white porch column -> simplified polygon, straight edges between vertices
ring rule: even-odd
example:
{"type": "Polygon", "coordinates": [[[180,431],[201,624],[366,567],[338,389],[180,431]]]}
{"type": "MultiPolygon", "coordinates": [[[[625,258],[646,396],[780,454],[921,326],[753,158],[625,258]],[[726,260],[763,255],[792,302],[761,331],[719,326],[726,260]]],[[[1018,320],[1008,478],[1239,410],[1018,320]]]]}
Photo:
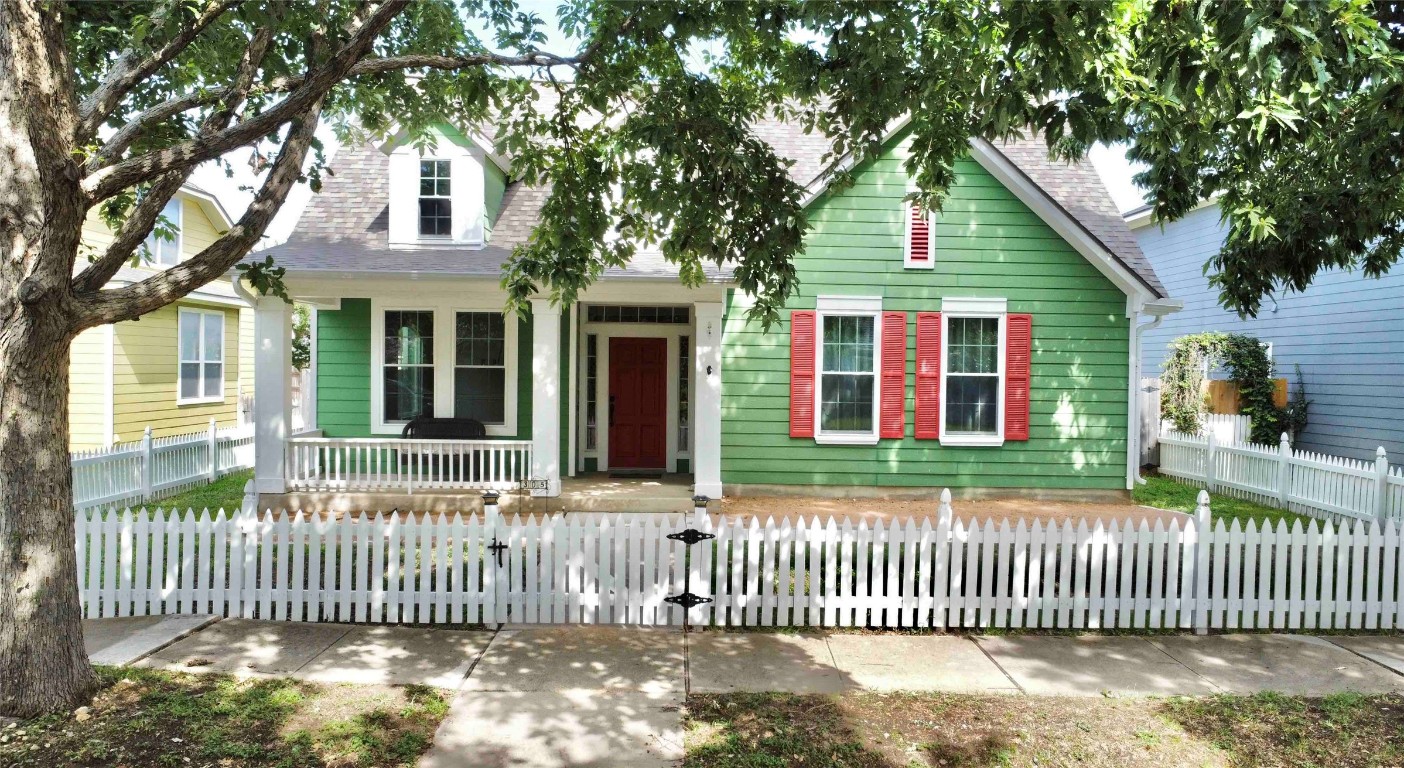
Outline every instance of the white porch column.
{"type": "Polygon", "coordinates": [[[560,402],[561,395],[560,376],[560,350],[561,310],[547,299],[531,299],[533,320],[532,367],[532,479],[545,480],[548,487],[544,490],[531,490],[533,496],[559,496],[561,491],[560,453],[561,445],[560,402]]]}
{"type": "Polygon", "coordinates": [[[255,385],[253,411],[255,431],[255,490],[259,493],[282,493],[286,491],[285,464],[286,439],[290,436],[292,403],[291,388],[291,320],[292,306],[277,297],[264,297],[257,301],[255,312],[255,385]]]}
{"type": "Polygon", "coordinates": [[[695,494],[719,499],[723,494],[721,475],[721,381],[722,359],[721,353],[723,304],[719,302],[698,302],[693,304],[696,324],[695,339],[695,367],[694,376],[696,383],[693,426],[694,434],[693,463],[695,494]]]}

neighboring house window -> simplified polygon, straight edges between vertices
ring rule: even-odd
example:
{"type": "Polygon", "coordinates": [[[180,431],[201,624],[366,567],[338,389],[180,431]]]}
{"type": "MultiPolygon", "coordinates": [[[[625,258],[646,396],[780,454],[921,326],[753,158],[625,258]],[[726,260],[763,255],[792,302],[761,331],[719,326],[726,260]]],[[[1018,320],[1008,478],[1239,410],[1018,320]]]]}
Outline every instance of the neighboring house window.
{"type": "Polygon", "coordinates": [[[484,424],[501,424],[505,422],[506,387],[506,337],[504,316],[498,312],[457,312],[455,326],[454,414],[456,418],[472,418],[484,424]]]}
{"type": "Polygon", "coordinates": [[[419,234],[423,237],[450,237],[452,233],[451,176],[451,160],[423,159],[420,163],[419,206],[419,234]]]}
{"type": "Polygon", "coordinates": [[[178,403],[216,402],[224,400],[224,316],[222,312],[190,309],[179,309],[178,320],[179,354],[178,389],[178,403]]]}
{"type": "Polygon", "coordinates": [[[383,381],[383,419],[388,422],[404,422],[422,414],[433,415],[434,405],[434,313],[430,311],[386,311],[385,318],[383,381]]]}
{"type": "Polygon", "coordinates": [[[144,243],[144,248],[150,264],[162,266],[174,266],[180,262],[180,258],[183,222],[182,220],[183,208],[181,200],[174,198],[167,202],[153,230],[144,243]],[[163,229],[172,236],[167,237],[158,232],[163,229]]]}
{"type": "Polygon", "coordinates": [[[934,267],[934,246],[930,216],[918,205],[911,201],[903,201],[903,213],[905,222],[904,245],[904,267],[930,269],[934,267]]]}

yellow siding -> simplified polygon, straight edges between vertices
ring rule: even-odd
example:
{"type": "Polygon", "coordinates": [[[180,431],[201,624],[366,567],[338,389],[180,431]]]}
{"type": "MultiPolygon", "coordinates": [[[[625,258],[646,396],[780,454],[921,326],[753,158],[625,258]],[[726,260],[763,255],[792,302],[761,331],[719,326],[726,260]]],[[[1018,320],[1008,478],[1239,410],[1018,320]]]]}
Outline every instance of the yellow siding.
{"type": "Polygon", "coordinates": [[[104,447],[110,437],[107,432],[109,357],[110,330],[104,326],[83,331],[72,343],[70,355],[70,391],[69,396],[70,448],[74,450],[104,447]]]}
{"type": "MultiPolygon", "coordinates": [[[[139,321],[118,323],[112,331],[113,427],[116,441],[138,440],[148,424],[158,436],[204,430],[213,416],[222,427],[236,423],[238,398],[241,382],[246,393],[253,392],[253,310],[183,301],[144,316],[139,321]],[[225,312],[225,395],[223,403],[177,405],[178,369],[178,306],[193,306],[225,312]]],[[[103,327],[83,333],[73,345],[70,408],[73,448],[105,444],[107,406],[105,400],[107,355],[98,343],[109,332],[103,327]],[[97,377],[95,365],[105,372],[97,377]]],[[[221,233],[222,223],[209,217],[199,199],[182,193],[182,256],[189,259],[215,241],[221,233]]],[[[94,211],[83,224],[83,241],[89,248],[83,255],[97,256],[111,243],[112,234],[94,211]]]]}
{"type": "Polygon", "coordinates": [[[148,424],[156,436],[186,433],[207,428],[210,417],[216,418],[221,427],[234,425],[237,420],[237,392],[239,377],[239,314],[236,308],[224,309],[224,382],[224,402],[186,405],[177,405],[178,367],[178,312],[181,305],[168,306],[142,317],[140,321],[121,323],[116,326],[114,370],[115,391],[114,414],[115,430],[120,441],[138,439],[148,424]]]}

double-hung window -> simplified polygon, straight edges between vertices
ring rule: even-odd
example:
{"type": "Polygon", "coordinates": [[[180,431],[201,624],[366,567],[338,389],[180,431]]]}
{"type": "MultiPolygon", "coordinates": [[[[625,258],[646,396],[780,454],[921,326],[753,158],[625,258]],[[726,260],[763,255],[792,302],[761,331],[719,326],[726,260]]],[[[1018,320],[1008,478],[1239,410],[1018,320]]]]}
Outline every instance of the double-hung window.
{"type": "Polygon", "coordinates": [[[143,244],[144,253],[150,264],[165,267],[177,265],[180,260],[183,209],[181,200],[172,197],[165,205],[152,231],[143,244]]]}
{"type": "Polygon", "coordinates": [[[422,414],[433,416],[434,410],[435,374],[434,359],[434,311],[385,311],[384,328],[382,377],[383,419],[388,422],[406,422],[422,414]]]}
{"type": "Polygon", "coordinates": [[[820,297],[818,312],[817,376],[817,420],[816,441],[823,443],[874,443],[878,440],[877,421],[878,397],[878,351],[880,347],[880,298],[848,297],[820,297]]]}
{"type": "Polygon", "coordinates": [[[506,322],[501,312],[456,312],[455,328],[454,416],[458,418],[472,418],[484,424],[503,424],[506,420],[506,322]]]}
{"type": "Polygon", "coordinates": [[[943,303],[943,384],[941,438],[944,445],[997,445],[1004,440],[1005,313],[1003,300],[947,299],[943,303]]]}
{"type": "Polygon", "coordinates": [[[224,398],[224,316],[222,312],[181,308],[178,315],[179,358],[178,371],[178,403],[222,402],[224,398]]]}
{"type": "Polygon", "coordinates": [[[452,164],[451,160],[432,159],[421,159],[420,164],[420,174],[418,202],[419,206],[419,236],[424,237],[452,237],[451,168],[452,164]]]}

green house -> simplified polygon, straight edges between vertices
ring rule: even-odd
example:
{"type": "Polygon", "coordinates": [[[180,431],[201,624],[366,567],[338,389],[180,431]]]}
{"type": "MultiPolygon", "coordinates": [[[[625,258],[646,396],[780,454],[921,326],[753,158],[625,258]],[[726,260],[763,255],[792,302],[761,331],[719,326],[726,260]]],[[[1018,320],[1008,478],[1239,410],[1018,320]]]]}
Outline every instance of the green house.
{"type": "Polygon", "coordinates": [[[685,287],[662,255],[642,251],[626,268],[609,270],[570,307],[533,298],[528,316],[502,315],[501,264],[530,233],[549,190],[524,185],[485,138],[444,126],[432,149],[401,142],[343,147],[331,163],[335,172],[308,206],[288,242],[262,252],[287,269],[289,295],[313,307],[313,391],[304,396],[304,419],[315,431],[291,435],[287,404],[288,307],[266,298],[257,307],[258,491],[267,494],[439,494],[451,499],[479,489],[524,490],[541,503],[602,509],[658,486],[705,495],[932,495],[946,486],[970,495],[1019,494],[1074,498],[1124,498],[1136,475],[1140,330],[1175,309],[1090,165],[1051,162],[1042,141],[971,142],[943,211],[928,215],[903,201],[914,186],[902,167],[910,139],[897,125],[879,157],[852,168],[854,184],[832,190],[820,170],[825,141],[779,120],[756,126],[807,186],[811,228],[797,266],[801,286],[779,324],[766,329],[746,318],[749,301],[726,271],[711,271],[701,286],[685,287]]]}

